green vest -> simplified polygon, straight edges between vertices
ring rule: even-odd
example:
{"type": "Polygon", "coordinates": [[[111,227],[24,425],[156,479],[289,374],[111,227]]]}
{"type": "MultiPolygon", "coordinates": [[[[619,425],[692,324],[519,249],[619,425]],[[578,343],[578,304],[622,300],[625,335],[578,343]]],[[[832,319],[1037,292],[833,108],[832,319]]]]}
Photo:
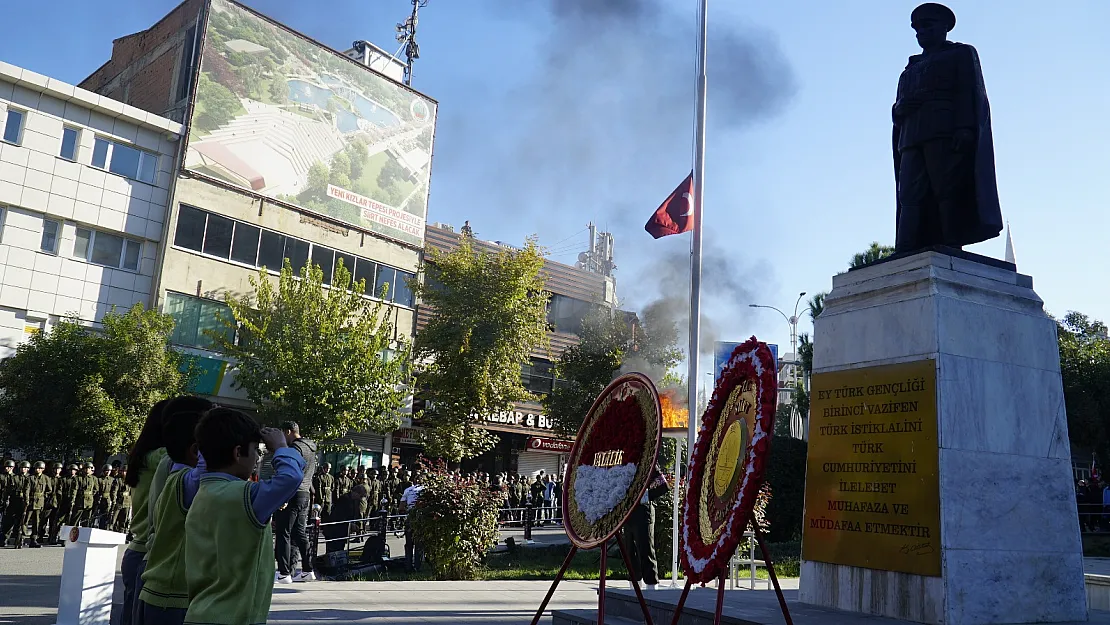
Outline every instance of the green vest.
{"type": "Polygon", "coordinates": [[[188,624],[223,625],[252,625],[266,623],[271,601],[275,569],[272,533],[269,523],[256,519],[251,502],[251,482],[230,479],[217,475],[203,476],[186,521],[185,559],[190,563],[187,572],[189,607],[184,623],[188,624]]]}
{"type": "Polygon", "coordinates": [[[149,498],[152,482],[159,463],[166,454],[165,448],[159,448],[148,453],[145,457],[145,465],[141,470],[138,481],[138,485],[131,491],[132,509],[132,517],[130,527],[133,536],[127,548],[133,551],[143,553],[147,552],[147,544],[150,532],[149,498]]]}
{"type": "Polygon", "coordinates": [[[189,469],[182,469],[170,474],[157,503],[153,523],[155,535],[153,542],[147,545],[147,566],[142,576],[143,584],[140,599],[151,605],[166,608],[187,608],[189,603],[185,574],[185,524],[187,511],[184,504],[184,478],[189,469]]]}

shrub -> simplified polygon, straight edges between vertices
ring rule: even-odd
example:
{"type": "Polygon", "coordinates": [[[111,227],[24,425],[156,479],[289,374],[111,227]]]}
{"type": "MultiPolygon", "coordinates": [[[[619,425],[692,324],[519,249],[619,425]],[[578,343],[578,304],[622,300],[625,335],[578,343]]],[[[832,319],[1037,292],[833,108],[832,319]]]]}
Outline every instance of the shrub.
{"type": "Polygon", "coordinates": [[[447,471],[444,463],[440,461],[435,463],[422,462],[423,474],[421,480],[422,490],[410,515],[414,536],[422,545],[437,580],[476,580],[486,552],[495,545],[498,535],[498,515],[505,498],[503,491],[493,491],[486,485],[461,479],[447,471]]]}

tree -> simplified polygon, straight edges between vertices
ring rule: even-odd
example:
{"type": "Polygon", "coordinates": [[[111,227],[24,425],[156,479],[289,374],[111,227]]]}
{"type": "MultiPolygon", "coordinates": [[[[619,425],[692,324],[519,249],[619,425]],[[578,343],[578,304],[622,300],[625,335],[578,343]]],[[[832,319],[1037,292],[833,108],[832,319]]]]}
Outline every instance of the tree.
{"type": "Polygon", "coordinates": [[[201,73],[197,89],[197,103],[203,110],[196,118],[195,124],[200,130],[209,131],[214,130],[230,121],[242,106],[239,99],[225,86],[211,79],[207,73],[201,73]]]}
{"type": "Polygon", "coordinates": [[[812,296],[807,303],[807,309],[812,321],[816,320],[823,310],[824,306],[824,302],[827,292],[819,292],[812,296]]]}
{"type": "Polygon", "coordinates": [[[402,339],[395,339],[395,329],[384,303],[363,296],[365,281],[352,283],[350,271],[340,263],[336,268],[330,289],[324,289],[322,269],[311,263],[295,275],[287,258],[276,285],[264,269],[250,281],[255,293],[247,298],[225,297],[234,318],[221,318],[223,324],[241,335],[240,341],[229,337],[234,333],[209,333],[225,354],[237,360],[237,382],[256,405],[263,419],[270,422],[293,418],[306,435],[326,440],[338,438],[350,432],[390,432],[400,425],[399,413],[409,386],[409,345],[402,339]]]}
{"type": "Polygon", "coordinates": [[[330,171],[329,182],[333,185],[344,188],[349,188],[351,185],[351,161],[346,151],[339,151],[332,158],[330,171]]]}
{"type": "Polygon", "coordinates": [[[880,244],[877,242],[873,242],[868,249],[860,253],[855,254],[849,263],[849,267],[854,269],[865,266],[892,255],[895,251],[894,247],[880,244]]]}
{"type": "Polygon", "coordinates": [[[327,165],[320,161],[316,161],[310,167],[307,173],[307,181],[305,189],[303,193],[313,196],[326,197],[326,193],[329,176],[329,171],[327,165]]]}
{"type": "Polygon", "coordinates": [[[554,421],[556,429],[569,436],[576,433],[594,400],[624,367],[655,374],[654,378],[662,384],[661,376],[679,361],[681,354],[677,347],[677,329],[674,323],[657,309],[648,307],[639,323],[630,324],[624,313],[601,307],[583,320],[579,343],[564,351],[555,362],[555,375],[560,381],[543,400],[545,411],[554,421]]]}
{"type": "Polygon", "coordinates": [[[780,404],[777,408],[775,418],[773,436],[790,436],[791,424],[791,420],[793,413],[793,406],[786,404],[780,404]]]}
{"type": "Polygon", "coordinates": [[[288,100],[288,83],[286,79],[279,75],[275,75],[272,80],[269,87],[269,93],[272,101],[277,104],[285,104],[288,100]]]}
{"type": "Polygon", "coordinates": [[[67,458],[89,449],[110,453],[124,450],[135,440],[151,406],[164,398],[185,392],[189,375],[181,373],[182,355],[166,347],[174,324],[171,317],[153,310],[145,310],[140,302],[124,313],[110,312],[103,317],[103,332],[82,325],[75,319],[64,319],[47,331],[36,333],[18,347],[15,354],[0,364],[0,436],[7,445],[38,457],[67,458]]]}
{"type": "Polygon", "coordinates": [[[350,169],[349,176],[351,181],[356,181],[362,176],[365,166],[368,160],[366,143],[360,138],[356,138],[347,146],[346,150],[350,164],[350,169]]]}
{"type": "Polygon", "coordinates": [[[534,399],[522,385],[521,370],[536,349],[547,349],[547,294],[540,271],[545,260],[533,237],[521,249],[503,247],[494,253],[476,249],[470,237],[461,237],[458,249],[445,254],[433,250],[424,270],[426,281],[409,284],[414,292],[435,314],[415,340],[414,359],[419,366],[418,378],[430,405],[421,415],[428,428],[424,441],[427,454],[455,461],[482,453],[493,445],[493,436],[474,426],[475,418],[508,412],[515,403],[534,399]]]}
{"type": "Polygon", "coordinates": [[[407,179],[407,172],[394,158],[387,158],[384,163],[377,177],[377,183],[382,192],[392,187],[396,182],[407,179]]]}
{"type": "Polygon", "coordinates": [[[1092,452],[1102,457],[1104,463],[1110,455],[1110,359],[1110,340],[1107,336],[1107,327],[1103,322],[1091,319],[1082,313],[1069,312],[1058,325],[1058,339],[1069,435],[1074,447],[1085,452],[1092,452]]]}

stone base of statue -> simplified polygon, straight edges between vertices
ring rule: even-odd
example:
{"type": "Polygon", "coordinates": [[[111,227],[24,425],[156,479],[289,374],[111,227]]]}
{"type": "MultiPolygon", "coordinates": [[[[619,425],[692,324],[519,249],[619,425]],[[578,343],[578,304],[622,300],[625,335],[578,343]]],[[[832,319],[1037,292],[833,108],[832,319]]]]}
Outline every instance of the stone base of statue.
{"type": "Polygon", "coordinates": [[[1082,556],[1055,325],[1032,288],[1032,278],[1015,272],[1013,265],[954,250],[935,249],[884,261],[836,276],[815,327],[805,522],[799,598],[804,603],[931,624],[962,625],[1086,621],[1087,615],[1082,556]]]}

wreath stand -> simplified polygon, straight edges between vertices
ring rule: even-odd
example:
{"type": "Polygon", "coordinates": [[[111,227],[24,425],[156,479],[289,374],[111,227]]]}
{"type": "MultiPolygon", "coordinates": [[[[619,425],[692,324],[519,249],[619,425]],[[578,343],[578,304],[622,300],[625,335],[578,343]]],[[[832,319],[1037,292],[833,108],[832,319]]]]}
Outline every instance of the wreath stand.
{"type": "MultiPolygon", "coordinates": [[[[633,587],[647,625],[654,625],[638,582],[632,579],[632,569],[631,562],[619,530],[614,534],[612,539],[616,541],[626,568],[629,572],[629,580],[633,587]]],[[[607,551],[609,540],[608,538],[599,545],[601,550],[599,570],[598,625],[604,625],[605,617],[605,593],[607,570],[607,551]]],[[[578,551],[578,547],[572,544],[570,549],[563,563],[530,625],[537,625],[557,587],[578,551]]],[[[683,601],[687,593],[683,592],[683,601]]],[[[686,591],[690,590],[688,585],[686,591]]]]}
{"type": "MultiPolygon", "coordinates": [[[[758,543],[765,561],[769,576],[773,584],[786,625],[793,625],[792,619],[774,568],[771,556],[757,523],[752,517],[750,520],[755,539],[758,543]]],[[[720,625],[723,607],[725,584],[727,569],[722,567],[718,574],[718,583],[716,604],[713,625],[720,625]]],[[[678,603],[671,624],[677,625],[693,583],[688,577],[678,603]]]]}

